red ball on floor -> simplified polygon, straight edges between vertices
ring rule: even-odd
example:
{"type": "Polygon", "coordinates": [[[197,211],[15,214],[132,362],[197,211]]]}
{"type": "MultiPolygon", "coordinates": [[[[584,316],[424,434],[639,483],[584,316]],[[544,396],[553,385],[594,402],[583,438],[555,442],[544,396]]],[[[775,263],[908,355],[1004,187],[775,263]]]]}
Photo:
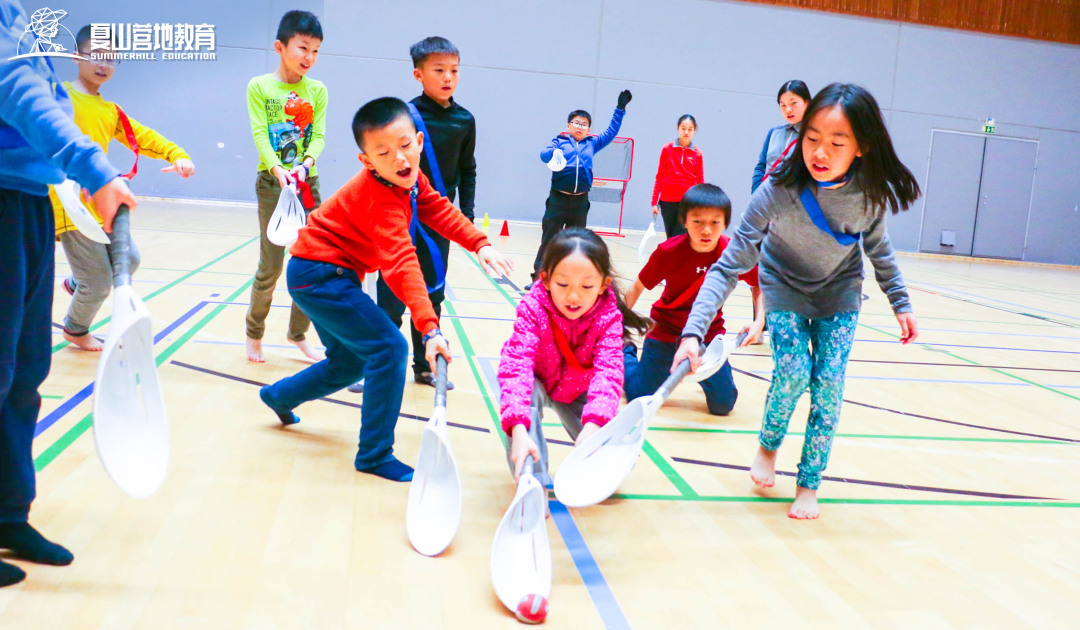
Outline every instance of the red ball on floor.
{"type": "Polygon", "coordinates": [[[548,611],[548,602],[546,598],[540,595],[530,594],[523,597],[519,602],[516,613],[517,619],[523,623],[534,624],[542,623],[546,618],[548,611]]]}

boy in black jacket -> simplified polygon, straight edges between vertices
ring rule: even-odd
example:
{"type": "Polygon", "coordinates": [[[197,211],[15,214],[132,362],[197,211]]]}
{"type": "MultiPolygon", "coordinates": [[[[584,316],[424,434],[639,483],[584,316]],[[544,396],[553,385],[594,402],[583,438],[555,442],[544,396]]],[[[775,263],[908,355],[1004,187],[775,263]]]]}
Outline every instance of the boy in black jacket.
{"type": "MultiPolygon", "coordinates": [[[[475,120],[469,111],[454,101],[453,95],[458,83],[460,55],[458,49],[447,39],[435,36],[424,39],[409,48],[414,67],[413,77],[423,86],[423,93],[410,102],[423,121],[425,148],[421,162],[421,169],[435,187],[453,203],[460,188],[460,209],[467,218],[474,220],[476,165],[474,154],[476,135],[475,120]],[[428,146],[434,149],[436,165],[430,164],[428,146]]],[[[413,369],[415,382],[434,386],[433,371],[425,358],[422,337],[414,326],[410,326],[413,346],[413,369]]],[[[377,286],[378,304],[399,327],[402,323],[405,306],[380,277],[377,286]]],[[[435,287],[439,281],[432,254],[425,243],[417,242],[417,254],[428,287],[435,287]]],[[[443,271],[447,268],[449,241],[434,231],[427,230],[438,247],[443,271]]],[[[429,293],[437,317],[441,316],[441,304],[444,299],[444,287],[439,287],[429,293]]],[[[363,391],[361,382],[348,389],[355,392],[363,391]]],[[[453,384],[448,382],[448,389],[453,389],[453,384]]]]}

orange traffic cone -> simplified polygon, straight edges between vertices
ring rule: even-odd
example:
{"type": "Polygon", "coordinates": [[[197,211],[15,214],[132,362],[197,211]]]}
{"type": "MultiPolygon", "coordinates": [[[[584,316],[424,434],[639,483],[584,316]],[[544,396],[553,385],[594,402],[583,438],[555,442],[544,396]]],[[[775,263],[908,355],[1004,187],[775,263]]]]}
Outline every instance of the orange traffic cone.
{"type": "Polygon", "coordinates": [[[500,236],[504,237],[508,237],[509,236],[508,221],[504,219],[504,223],[500,232],[500,236]]]}

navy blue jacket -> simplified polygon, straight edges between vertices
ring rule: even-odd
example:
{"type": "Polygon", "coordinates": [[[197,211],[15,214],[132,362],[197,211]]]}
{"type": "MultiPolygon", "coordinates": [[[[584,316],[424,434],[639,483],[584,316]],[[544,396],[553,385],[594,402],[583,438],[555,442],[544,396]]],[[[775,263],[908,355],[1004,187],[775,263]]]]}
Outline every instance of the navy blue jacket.
{"type": "Polygon", "coordinates": [[[588,136],[579,142],[567,134],[563,133],[556,136],[540,155],[541,160],[546,163],[550,161],[555,149],[561,149],[566,159],[566,166],[560,171],[552,174],[552,190],[573,193],[580,193],[589,191],[592,185],[593,156],[613,141],[619,131],[626,110],[616,108],[607,129],[598,136],[588,136]]]}

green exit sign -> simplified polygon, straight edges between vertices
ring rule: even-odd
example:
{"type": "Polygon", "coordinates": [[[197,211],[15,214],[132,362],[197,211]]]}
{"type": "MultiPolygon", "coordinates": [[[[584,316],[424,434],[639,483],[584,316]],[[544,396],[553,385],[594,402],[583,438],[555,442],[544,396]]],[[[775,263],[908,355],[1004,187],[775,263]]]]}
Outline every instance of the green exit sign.
{"type": "Polygon", "coordinates": [[[995,122],[993,118],[989,118],[984,121],[982,129],[983,133],[994,134],[996,130],[995,122]]]}

